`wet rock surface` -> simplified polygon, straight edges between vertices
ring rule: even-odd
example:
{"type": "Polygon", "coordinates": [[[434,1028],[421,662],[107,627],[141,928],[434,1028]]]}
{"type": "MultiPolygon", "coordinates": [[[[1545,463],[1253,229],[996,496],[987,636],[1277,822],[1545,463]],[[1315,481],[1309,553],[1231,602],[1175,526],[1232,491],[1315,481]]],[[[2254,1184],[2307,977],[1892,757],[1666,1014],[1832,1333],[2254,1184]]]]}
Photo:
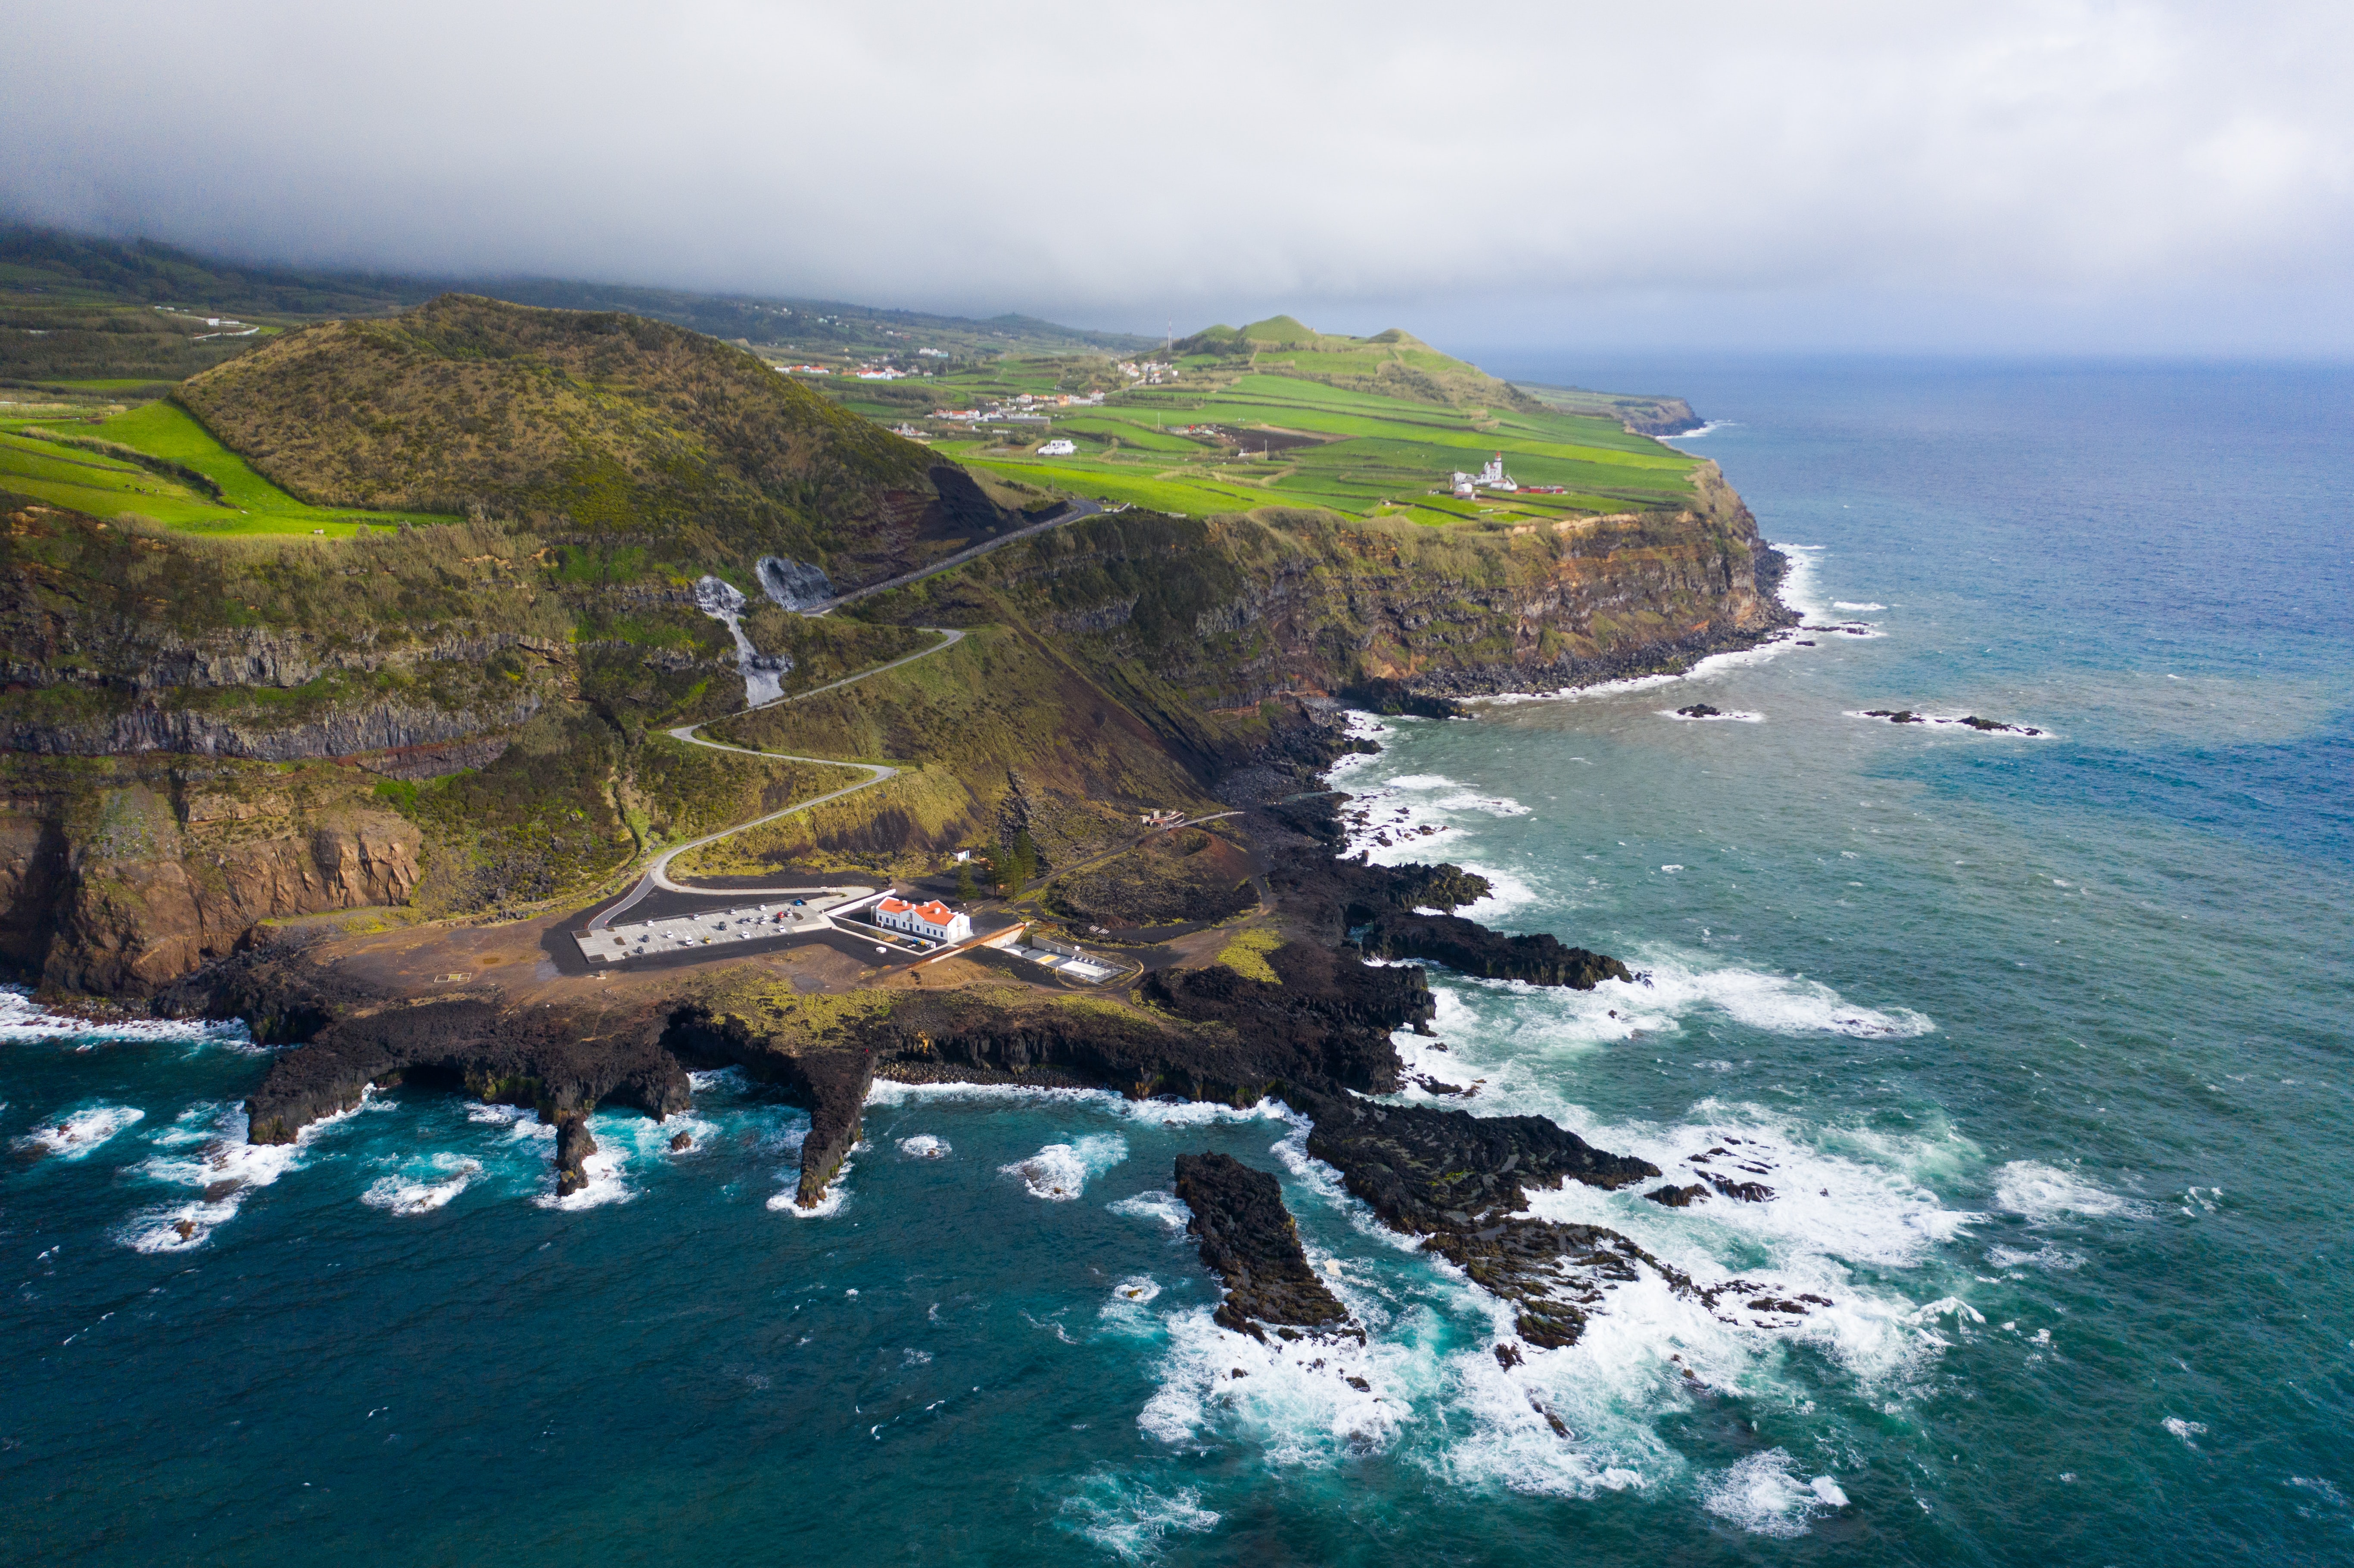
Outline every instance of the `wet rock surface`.
{"type": "Polygon", "coordinates": [[[1248,1167],[1229,1156],[1215,1152],[1176,1157],[1174,1192],[1193,1211],[1187,1230],[1199,1239],[1202,1262],[1222,1277],[1227,1291],[1216,1317],[1221,1325],[1264,1339],[1258,1323],[1320,1328],[1345,1322],[1349,1314],[1307,1264],[1292,1217],[1282,1202],[1280,1185],[1272,1174],[1248,1167]]]}
{"type": "MultiPolygon", "coordinates": [[[[811,1114],[795,1201],[817,1206],[860,1135],[864,1104],[874,1078],[1110,1088],[1131,1097],[1175,1097],[1246,1106],[1273,1097],[1311,1120],[1309,1146],[1378,1217],[1516,1307],[1521,1341],[1540,1348],[1573,1343],[1606,1292],[1649,1270],[1707,1305],[1754,1295],[1760,1314],[1805,1304],[1785,1290],[1737,1281],[1702,1289],[1616,1231],[1527,1216],[1529,1194],[1573,1180],[1610,1191],[1660,1175],[1649,1162],[1596,1148],[1547,1118],[1381,1102],[1404,1082],[1394,1030],[1427,1031],[1436,1005],[1421,966],[1366,964],[1345,933],[1364,925],[1364,952],[1446,961],[1467,971],[1575,986],[1628,975],[1618,961],[1543,937],[1506,937],[1456,916],[1412,914],[1478,899],[1488,885],[1456,866],[1380,866],[1332,859],[1338,797],[1316,796],[1254,812],[1248,828],[1292,939],[1265,955],[1272,982],[1220,965],[1154,970],[1129,996],[1086,999],[1011,984],[875,991],[810,1000],[751,966],[709,972],[629,1002],[518,1004],[491,987],[421,1001],[346,979],[329,943],[250,951],[166,992],[168,1011],[247,1017],[260,1039],[310,1041],[276,1056],[248,1104],[255,1141],[290,1141],[305,1123],[355,1105],[369,1084],[440,1083],[482,1099],[530,1106],[556,1129],[558,1192],[579,1191],[594,1148],[587,1117],[600,1105],[634,1107],[658,1118],[689,1108],[688,1070],[736,1065],[811,1114]]],[[[1179,1177],[1206,1261],[1228,1284],[1221,1321],[1247,1333],[1346,1324],[1345,1311],[1308,1268],[1276,1178],[1220,1157],[1187,1157],[1179,1177]]],[[[1761,1202],[1770,1190],[1700,1169],[1701,1186],[1659,1188],[1658,1201],[1678,1207],[1708,1192],[1761,1202]]]]}
{"type": "Polygon", "coordinates": [[[369,1085],[386,1086],[408,1081],[446,1084],[482,1101],[532,1107],[561,1130],[566,1122],[607,1103],[634,1107],[660,1118],[689,1107],[691,1089],[679,1059],[645,1033],[616,1037],[592,1033],[578,1020],[546,1010],[514,1012],[487,1000],[465,999],[385,1009],[330,1022],[309,1044],[275,1057],[262,1083],[246,1103],[251,1142],[292,1142],[303,1125],[356,1106],[369,1085]]]}
{"type": "Polygon", "coordinates": [[[1308,1151],[1341,1170],[1348,1189],[1394,1228],[1418,1233],[1479,1228],[1525,1207],[1529,1188],[1553,1188],[1568,1178],[1608,1191],[1661,1173],[1649,1161],[1600,1150],[1547,1118],[1533,1116],[1480,1117],[1463,1110],[1370,1102],[1355,1096],[1320,1094],[1302,1088],[1287,1091],[1287,1100],[1314,1121],[1308,1151]]]}
{"type": "Polygon", "coordinates": [[[1374,918],[1360,937],[1363,949],[1371,957],[1427,959],[1466,974],[1590,991],[1606,979],[1633,982],[1635,976],[1618,959],[1564,944],[1550,934],[1507,936],[1459,916],[1426,915],[1392,911],[1374,918]]]}

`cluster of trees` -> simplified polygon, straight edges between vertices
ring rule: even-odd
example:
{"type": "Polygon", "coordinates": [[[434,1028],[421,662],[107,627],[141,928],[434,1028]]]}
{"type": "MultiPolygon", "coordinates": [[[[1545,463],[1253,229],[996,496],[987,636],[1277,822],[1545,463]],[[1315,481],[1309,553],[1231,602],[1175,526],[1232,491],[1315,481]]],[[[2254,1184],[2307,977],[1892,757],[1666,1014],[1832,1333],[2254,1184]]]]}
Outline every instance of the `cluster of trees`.
{"type": "Polygon", "coordinates": [[[1018,829],[1011,841],[982,851],[976,861],[960,863],[958,872],[958,896],[968,901],[979,895],[974,867],[978,866],[987,885],[1002,894],[1017,894],[1044,869],[1044,862],[1027,829],[1018,829]]]}

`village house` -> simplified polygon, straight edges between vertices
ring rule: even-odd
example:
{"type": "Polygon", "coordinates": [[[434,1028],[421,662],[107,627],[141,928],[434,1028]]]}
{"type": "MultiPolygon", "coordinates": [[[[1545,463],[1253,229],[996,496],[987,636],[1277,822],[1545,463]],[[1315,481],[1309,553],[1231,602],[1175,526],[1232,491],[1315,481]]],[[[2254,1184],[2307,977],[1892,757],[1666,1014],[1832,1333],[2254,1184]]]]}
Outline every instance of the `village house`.
{"type": "Polygon", "coordinates": [[[955,942],[968,940],[973,936],[969,914],[954,910],[937,899],[918,905],[893,896],[886,896],[875,906],[875,923],[887,929],[897,930],[936,941],[955,942]]]}

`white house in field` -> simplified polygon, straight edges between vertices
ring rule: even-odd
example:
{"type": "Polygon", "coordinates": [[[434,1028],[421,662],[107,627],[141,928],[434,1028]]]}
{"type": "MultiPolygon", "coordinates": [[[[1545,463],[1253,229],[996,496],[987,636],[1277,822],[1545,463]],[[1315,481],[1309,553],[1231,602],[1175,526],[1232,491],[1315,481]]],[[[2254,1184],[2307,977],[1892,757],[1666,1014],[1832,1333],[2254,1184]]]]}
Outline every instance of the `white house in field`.
{"type": "Polygon", "coordinates": [[[970,916],[954,910],[937,899],[917,905],[895,896],[885,896],[875,907],[875,925],[940,942],[959,942],[970,939],[972,932],[970,916]]]}
{"type": "Polygon", "coordinates": [[[1066,456],[1075,455],[1076,449],[1074,441],[1067,439],[1056,439],[1046,441],[1037,449],[1040,456],[1066,456]]]}

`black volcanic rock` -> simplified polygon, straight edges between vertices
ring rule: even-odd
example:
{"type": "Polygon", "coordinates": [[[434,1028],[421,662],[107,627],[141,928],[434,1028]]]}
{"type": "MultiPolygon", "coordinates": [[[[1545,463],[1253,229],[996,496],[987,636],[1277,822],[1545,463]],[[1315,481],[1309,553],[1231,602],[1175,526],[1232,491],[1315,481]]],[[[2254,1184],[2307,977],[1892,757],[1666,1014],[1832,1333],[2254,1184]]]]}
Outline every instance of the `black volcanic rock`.
{"type": "Polygon", "coordinates": [[[1451,916],[1429,916],[1394,911],[1374,918],[1361,938],[1364,952],[1374,957],[1428,959],[1461,972],[1486,978],[1520,980],[1534,984],[1591,990],[1606,978],[1632,982],[1634,976],[1619,959],[1579,948],[1566,947],[1550,934],[1504,936],[1468,919],[1451,916]]]}
{"type": "Polygon", "coordinates": [[[636,1107],[660,1118],[689,1107],[690,1089],[680,1062],[652,1038],[603,1039],[549,1010],[514,1012],[484,1001],[460,1000],[387,1009],[332,1022],[310,1044],[275,1057],[262,1083],[246,1103],[251,1142],[291,1143],[304,1124],[356,1106],[369,1084],[387,1086],[410,1078],[451,1083],[478,1099],[534,1107],[548,1123],[608,1102],[636,1107]]]}
{"type": "Polygon", "coordinates": [[[1432,718],[1458,718],[1470,716],[1458,703],[1441,695],[1411,690],[1397,681],[1385,678],[1369,678],[1339,688],[1333,695],[1351,706],[1385,715],[1407,715],[1432,718]]]}
{"type": "Polygon", "coordinates": [[[1217,1315],[1222,1326],[1253,1333],[1251,1321],[1316,1328],[1347,1321],[1347,1311],[1310,1268],[1275,1177],[1217,1152],[1176,1157],[1174,1191],[1193,1213],[1187,1229],[1199,1239],[1202,1260],[1225,1282],[1226,1295],[1217,1315]]]}
{"type": "Polygon", "coordinates": [[[586,1112],[561,1113],[557,1118],[557,1143],[556,1164],[558,1197],[567,1196],[587,1186],[587,1178],[583,1166],[587,1157],[597,1152],[598,1147],[589,1130],[586,1112]]]}
{"type": "Polygon", "coordinates": [[[1657,1167],[1640,1160],[1599,1150],[1544,1117],[1527,1116],[1481,1118],[1458,1109],[1378,1104],[1352,1096],[1291,1089],[1285,1097],[1313,1119],[1309,1152],[1341,1170],[1347,1188],[1394,1228],[1419,1233],[1470,1229],[1525,1207],[1527,1187],[1553,1188],[1567,1178],[1607,1190],[1661,1174],[1657,1167]]]}
{"type": "Polygon", "coordinates": [[[1691,718],[1701,718],[1723,716],[1723,711],[1710,705],[1703,703],[1698,703],[1675,710],[1681,716],[1691,718]]]}
{"type": "Polygon", "coordinates": [[[1666,1185],[1644,1194],[1648,1200],[1670,1208],[1684,1208],[1706,1197],[1708,1189],[1702,1184],[1694,1183],[1683,1186],[1666,1185]]]}

